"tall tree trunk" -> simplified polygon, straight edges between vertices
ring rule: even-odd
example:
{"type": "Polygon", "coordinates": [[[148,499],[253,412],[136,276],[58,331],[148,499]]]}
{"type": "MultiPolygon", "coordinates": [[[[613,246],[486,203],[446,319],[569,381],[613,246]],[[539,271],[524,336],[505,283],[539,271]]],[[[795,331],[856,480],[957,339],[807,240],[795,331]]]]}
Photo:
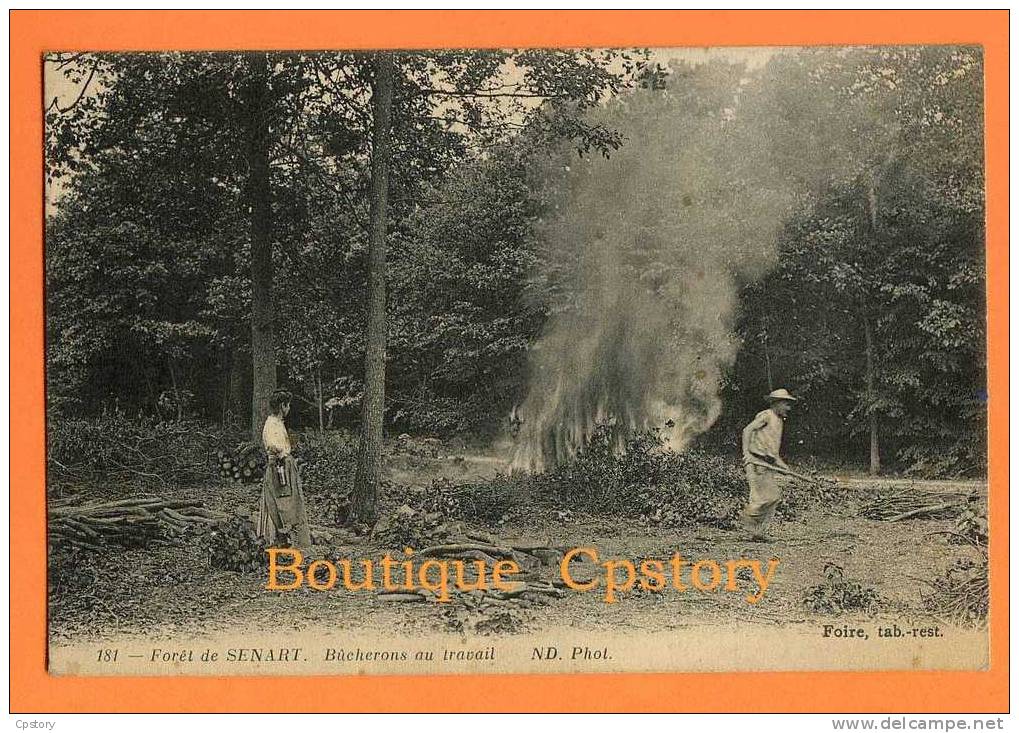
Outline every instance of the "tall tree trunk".
{"type": "Polygon", "coordinates": [[[251,378],[252,374],[250,357],[246,349],[238,346],[232,350],[231,357],[228,417],[235,424],[242,424],[246,416],[250,417],[249,413],[251,404],[251,378]]]}
{"type": "MultiPolygon", "coordinates": [[[[864,307],[863,313],[866,359],[866,375],[867,409],[869,425],[869,473],[873,476],[878,475],[881,470],[878,416],[874,408],[876,400],[876,368],[874,350],[874,339],[870,315],[864,307]]],[[[878,199],[876,175],[871,175],[866,188],[866,202],[871,239],[876,243],[879,234],[878,199]]]]}
{"type": "Polygon", "coordinates": [[[176,414],[176,418],[179,422],[183,416],[182,412],[181,395],[172,358],[168,356],[167,363],[173,391],[176,414]]]}
{"type": "Polygon", "coordinates": [[[227,418],[230,406],[231,384],[231,380],[233,364],[233,350],[226,353],[226,361],[224,367],[224,380],[221,409],[221,419],[220,424],[224,426],[227,424],[227,418]]]}
{"type": "Polygon", "coordinates": [[[316,371],[316,391],[318,412],[319,428],[320,433],[324,431],[323,398],[323,389],[321,375],[321,365],[318,365],[316,371]]]}
{"type": "Polygon", "coordinates": [[[869,423],[870,449],[870,462],[869,469],[870,475],[877,475],[881,468],[879,444],[879,435],[878,416],[873,406],[876,400],[875,377],[874,341],[870,317],[864,314],[864,327],[866,358],[866,373],[867,407],[869,423]]]}
{"type": "Polygon", "coordinates": [[[253,379],[251,425],[253,438],[258,443],[262,426],[269,412],[268,400],[276,385],[276,368],[273,326],[274,310],[272,294],[273,268],[272,264],[270,167],[268,61],[265,53],[253,53],[248,56],[249,80],[247,99],[248,130],[247,151],[249,173],[248,188],[250,215],[252,306],[251,316],[252,338],[252,375],[253,379]]]}
{"type": "Polygon", "coordinates": [[[376,518],[378,490],[381,482],[386,341],[386,243],[388,176],[392,152],[390,127],[394,63],[392,53],[380,52],[373,58],[373,132],[369,252],[368,261],[367,322],[365,372],[358,465],[352,495],[352,515],[358,522],[371,523],[376,518]]]}

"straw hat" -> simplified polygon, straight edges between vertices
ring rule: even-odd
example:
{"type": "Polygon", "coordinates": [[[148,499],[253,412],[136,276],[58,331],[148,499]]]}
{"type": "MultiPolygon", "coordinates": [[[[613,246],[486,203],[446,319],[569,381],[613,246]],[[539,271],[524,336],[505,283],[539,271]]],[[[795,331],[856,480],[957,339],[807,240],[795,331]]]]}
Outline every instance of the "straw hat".
{"type": "Polygon", "coordinates": [[[797,401],[797,398],[793,397],[786,389],[778,389],[769,393],[766,397],[771,402],[784,400],[787,401],[797,401]]]}

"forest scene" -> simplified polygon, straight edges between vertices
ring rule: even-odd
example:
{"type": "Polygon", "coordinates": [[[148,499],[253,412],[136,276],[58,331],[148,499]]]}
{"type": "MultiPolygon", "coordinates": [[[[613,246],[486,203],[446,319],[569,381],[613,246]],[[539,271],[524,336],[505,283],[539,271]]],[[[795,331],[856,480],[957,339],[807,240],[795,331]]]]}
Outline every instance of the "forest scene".
{"type": "MultiPolygon", "coordinates": [[[[911,617],[982,629],[987,615],[985,235],[982,54],[977,46],[773,49],[556,49],[323,52],[52,53],[46,56],[46,343],[50,642],[275,626],[419,629],[471,636],[525,633],[562,624],[606,629],[911,617]],[[274,593],[265,591],[266,541],[256,526],[268,461],[262,433],[278,389],[290,395],[285,422],[306,498],[312,557],[349,559],[407,548],[432,556],[515,561],[525,570],[520,593],[459,593],[450,604],[421,594],[274,593]],[[784,572],[761,604],[633,590],[614,606],[564,591],[554,572],[566,549],[583,544],[620,557],[651,557],[679,548],[722,556],[781,556],[784,572]],[[740,434],[780,388],[795,395],[780,444],[790,472],[768,542],[755,543],[739,527],[749,490],[740,434]]],[[[575,577],[598,571],[578,562],[575,577]]]]}

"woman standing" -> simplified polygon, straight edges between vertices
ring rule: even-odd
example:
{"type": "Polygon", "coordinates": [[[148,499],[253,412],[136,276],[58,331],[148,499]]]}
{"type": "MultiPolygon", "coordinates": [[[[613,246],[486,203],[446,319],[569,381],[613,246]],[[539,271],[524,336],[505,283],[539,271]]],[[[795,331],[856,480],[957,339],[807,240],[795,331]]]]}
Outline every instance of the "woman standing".
{"type": "Polygon", "coordinates": [[[291,454],[291,446],[284,419],[290,411],[291,395],[283,390],[277,390],[271,395],[269,403],[271,413],[267,418],[263,428],[262,438],[267,455],[267,464],[259,507],[258,534],[271,546],[284,539],[296,547],[310,547],[311,539],[302,487],[298,468],[291,454]]]}

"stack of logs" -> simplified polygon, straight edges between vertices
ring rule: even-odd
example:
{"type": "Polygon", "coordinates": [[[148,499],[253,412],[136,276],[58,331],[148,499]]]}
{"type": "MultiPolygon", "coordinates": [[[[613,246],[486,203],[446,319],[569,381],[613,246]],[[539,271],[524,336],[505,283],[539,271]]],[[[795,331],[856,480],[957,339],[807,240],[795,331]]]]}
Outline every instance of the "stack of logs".
{"type": "Polygon", "coordinates": [[[220,477],[242,483],[252,483],[262,480],[265,469],[265,458],[263,449],[256,443],[250,442],[238,444],[232,451],[222,450],[218,451],[217,456],[220,468],[220,477]]]}
{"type": "Polygon", "coordinates": [[[202,502],[191,500],[169,500],[155,496],[138,496],[116,501],[96,502],[75,505],[67,503],[50,507],[48,522],[49,540],[55,543],[74,546],[95,551],[101,551],[111,546],[130,548],[172,543],[175,538],[191,528],[214,525],[222,516],[203,507],[202,502]]]}

